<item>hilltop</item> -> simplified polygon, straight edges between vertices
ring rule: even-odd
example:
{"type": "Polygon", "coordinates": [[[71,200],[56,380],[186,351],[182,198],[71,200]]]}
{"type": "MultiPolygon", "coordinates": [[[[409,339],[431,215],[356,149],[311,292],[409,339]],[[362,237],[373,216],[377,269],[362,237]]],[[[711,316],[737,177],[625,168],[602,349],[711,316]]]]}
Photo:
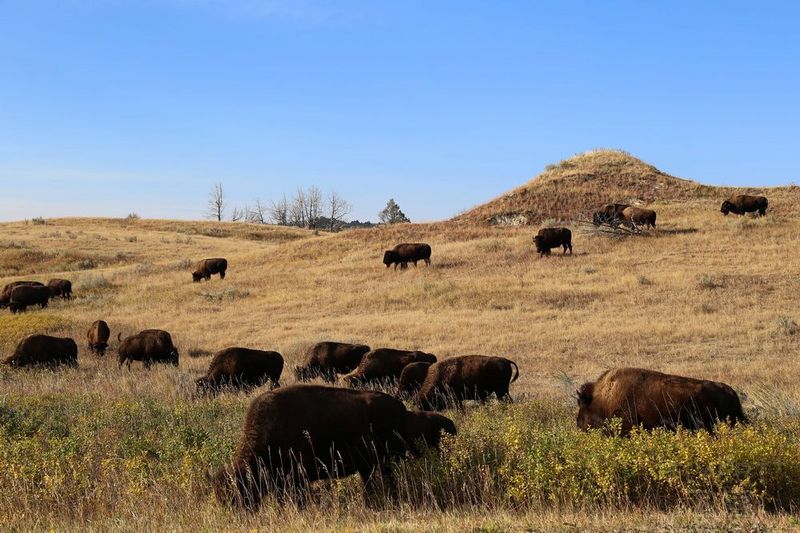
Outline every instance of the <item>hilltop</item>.
{"type": "Polygon", "coordinates": [[[598,206],[613,202],[623,202],[638,205],[667,200],[682,200],[706,198],[721,198],[732,194],[735,189],[703,185],[694,181],[673,176],[623,151],[613,150],[594,150],[575,155],[556,164],[548,165],[543,172],[525,184],[497,198],[457,216],[454,220],[496,225],[520,225],[537,224],[547,220],[571,221],[587,219],[598,206]]]}

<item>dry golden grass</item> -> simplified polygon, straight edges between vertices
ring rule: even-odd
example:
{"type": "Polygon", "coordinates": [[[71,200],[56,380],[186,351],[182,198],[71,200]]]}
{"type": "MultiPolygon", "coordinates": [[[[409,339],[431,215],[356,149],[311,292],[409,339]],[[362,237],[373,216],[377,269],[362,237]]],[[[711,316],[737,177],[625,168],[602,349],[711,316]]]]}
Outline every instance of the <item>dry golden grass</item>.
{"type": "MultiPolygon", "coordinates": [[[[572,413],[574,388],[612,366],[638,366],[728,382],[742,394],[746,411],[755,419],[796,419],[800,414],[800,332],[791,324],[800,322],[799,268],[800,196],[792,187],[770,194],[770,213],[763,219],[724,217],[718,211],[719,197],[711,194],[657,204],[659,229],[646,235],[621,238],[600,233],[589,227],[573,226],[575,255],[539,259],[532,248],[530,228],[500,228],[458,222],[356,230],[334,235],[266,226],[146,220],[55,219],[44,225],[0,224],[0,285],[14,279],[62,277],[73,280],[74,299],[18,315],[0,313],[0,356],[8,355],[22,336],[35,332],[74,337],[80,346],[79,369],[62,372],[0,370],[0,402],[7,398],[71,400],[87,393],[103,405],[138,397],[178,406],[195,401],[192,381],[204,371],[210,357],[188,357],[233,345],[278,350],[287,362],[283,383],[291,383],[299,346],[324,339],[362,342],[374,347],[420,348],[442,357],[474,353],[508,356],[520,365],[521,377],[511,388],[516,401],[538,400],[572,413]],[[181,368],[119,370],[116,365],[116,335],[151,327],[169,329],[181,353],[181,368]],[[401,241],[428,241],[433,247],[433,266],[394,272],[381,265],[382,251],[401,241]],[[110,322],[113,340],[106,359],[91,357],[85,346],[85,329],[99,317],[110,322]],[[197,259],[224,255],[230,263],[227,279],[192,284],[190,273],[197,259]]],[[[89,515],[95,529],[219,529],[240,528],[301,530],[335,528],[461,530],[476,527],[491,529],[678,529],[694,527],[788,529],[797,525],[796,517],[750,511],[741,515],[724,510],[652,512],[632,509],[514,511],[506,507],[451,511],[401,509],[382,512],[365,511],[358,501],[340,509],[281,510],[267,507],[256,516],[234,516],[205,497],[196,499],[148,490],[115,506],[114,500],[103,500],[89,513],[86,501],[45,512],[23,496],[5,494],[6,502],[25,502],[20,508],[0,511],[1,521],[20,529],[83,528],[89,515]]],[[[238,414],[222,423],[227,443],[234,442],[249,396],[225,394],[217,401],[238,414]]]]}

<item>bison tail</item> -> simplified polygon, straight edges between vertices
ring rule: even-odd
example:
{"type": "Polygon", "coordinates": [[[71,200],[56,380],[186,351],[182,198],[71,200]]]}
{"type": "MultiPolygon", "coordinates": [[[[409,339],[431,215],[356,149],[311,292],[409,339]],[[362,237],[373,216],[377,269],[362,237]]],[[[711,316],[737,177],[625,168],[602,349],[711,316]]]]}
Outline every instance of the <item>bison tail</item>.
{"type": "Polygon", "coordinates": [[[510,382],[511,383],[515,382],[518,379],[519,375],[519,369],[517,364],[513,361],[508,361],[513,365],[515,369],[515,373],[510,382]]]}
{"type": "Polygon", "coordinates": [[[117,335],[118,342],[121,342],[122,341],[122,337],[121,332],[118,332],[118,337],[117,335]]]}

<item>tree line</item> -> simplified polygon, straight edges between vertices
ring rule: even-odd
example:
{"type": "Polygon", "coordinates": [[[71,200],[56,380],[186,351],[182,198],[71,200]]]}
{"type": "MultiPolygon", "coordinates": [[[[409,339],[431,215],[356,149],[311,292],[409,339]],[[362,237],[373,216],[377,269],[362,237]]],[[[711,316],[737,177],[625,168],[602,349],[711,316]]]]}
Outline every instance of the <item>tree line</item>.
{"type": "MultiPolygon", "coordinates": [[[[299,187],[289,199],[285,194],[280,200],[267,202],[257,199],[251,204],[240,207],[234,206],[229,217],[229,221],[300,227],[326,229],[332,232],[337,231],[350,224],[371,226],[371,223],[350,222],[344,218],[352,212],[352,205],[334,191],[325,194],[316,185],[305,189],[299,187]]],[[[215,183],[210,190],[205,214],[207,218],[219,221],[225,220],[229,206],[222,183],[215,183]]],[[[379,223],[390,224],[410,221],[393,199],[389,199],[384,209],[378,213],[379,223]]]]}

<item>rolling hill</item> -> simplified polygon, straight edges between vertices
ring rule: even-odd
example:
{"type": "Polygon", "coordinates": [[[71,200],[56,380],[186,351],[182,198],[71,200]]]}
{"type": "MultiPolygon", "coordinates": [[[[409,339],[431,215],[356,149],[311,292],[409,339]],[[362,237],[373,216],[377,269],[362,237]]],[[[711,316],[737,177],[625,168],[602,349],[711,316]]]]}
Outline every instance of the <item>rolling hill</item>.
{"type": "Polygon", "coordinates": [[[697,182],[673,176],[623,151],[611,150],[594,150],[575,155],[556,164],[548,165],[544,171],[526,184],[457,216],[454,220],[493,225],[527,225],[538,224],[548,220],[559,221],[572,221],[588,219],[596,208],[607,203],[622,202],[637,205],[668,201],[696,199],[721,199],[734,193],[737,189],[704,185],[697,182]]]}

